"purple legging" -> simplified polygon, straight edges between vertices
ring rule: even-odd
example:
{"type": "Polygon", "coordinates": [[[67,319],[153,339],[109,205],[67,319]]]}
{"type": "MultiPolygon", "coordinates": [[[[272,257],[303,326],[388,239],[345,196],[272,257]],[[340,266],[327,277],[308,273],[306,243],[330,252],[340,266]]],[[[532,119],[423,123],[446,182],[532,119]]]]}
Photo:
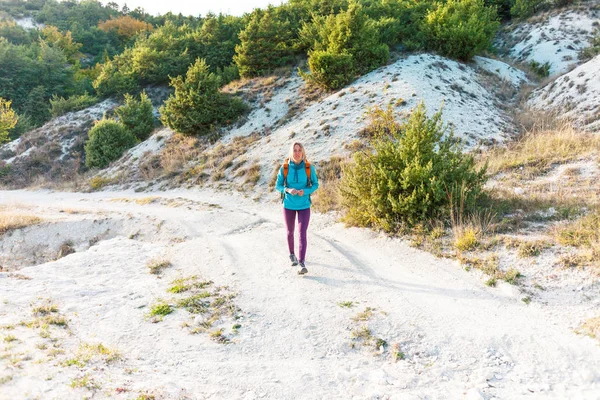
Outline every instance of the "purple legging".
{"type": "Polygon", "coordinates": [[[284,215],[287,231],[287,241],[290,254],[295,254],[294,249],[294,233],[296,213],[298,217],[298,228],[300,236],[299,255],[299,261],[304,263],[307,246],[307,231],[310,219],[310,208],[302,210],[292,210],[284,208],[284,215]]]}

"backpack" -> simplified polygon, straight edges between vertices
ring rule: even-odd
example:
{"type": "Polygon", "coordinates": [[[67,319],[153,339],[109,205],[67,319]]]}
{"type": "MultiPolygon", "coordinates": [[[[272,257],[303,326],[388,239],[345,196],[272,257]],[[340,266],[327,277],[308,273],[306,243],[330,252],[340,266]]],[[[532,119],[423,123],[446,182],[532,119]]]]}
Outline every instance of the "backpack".
{"type": "MultiPolygon", "coordinates": [[[[287,179],[289,168],[289,158],[286,158],[282,166],[283,170],[283,179],[284,177],[283,184],[284,188],[288,187],[287,183],[287,179]]],[[[311,166],[309,162],[305,160],[305,169],[307,177],[307,187],[311,187],[312,186],[311,177],[311,166]]],[[[282,199],[282,201],[284,197],[284,193],[281,194],[282,199]]]]}

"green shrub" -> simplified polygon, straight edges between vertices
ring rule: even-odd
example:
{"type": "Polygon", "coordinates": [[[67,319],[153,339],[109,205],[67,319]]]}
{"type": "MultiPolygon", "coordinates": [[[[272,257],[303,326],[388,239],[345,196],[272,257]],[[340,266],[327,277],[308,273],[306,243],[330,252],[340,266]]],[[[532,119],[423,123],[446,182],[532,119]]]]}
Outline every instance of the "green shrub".
{"type": "Polygon", "coordinates": [[[1,144],[9,140],[9,130],[13,129],[16,125],[18,121],[18,116],[11,107],[11,101],[8,101],[0,97],[0,144],[1,144]]]}
{"type": "Polygon", "coordinates": [[[97,167],[98,168],[104,168],[111,162],[117,159],[122,155],[124,151],[135,145],[136,140],[132,133],[127,130],[123,125],[113,120],[107,119],[97,121],[88,134],[89,138],[85,145],[86,165],[89,168],[97,167]]]}
{"type": "MultiPolygon", "coordinates": [[[[451,130],[447,135],[447,127],[443,126],[440,111],[428,119],[422,102],[402,125],[378,124],[386,128],[375,134],[370,151],[355,153],[354,162],[345,168],[341,183],[343,203],[347,211],[345,221],[350,224],[380,228],[391,233],[404,226],[413,226],[421,222],[436,218],[447,218],[450,213],[450,199],[462,197],[466,209],[472,208],[480,194],[485,180],[485,169],[476,170],[473,157],[462,153],[459,143],[454,138],[451,130]]],[[[391,106],[383,113],[390,117],[393,113],[391,106]]]]}
{"type": "Polygon", "coordinates": [[[254,10],[246,27],[239,33],[240,43],[235,47],[236,54],[233,59],[237,66],[242,77],[253,77],[265,74],[288,63],[292,58],[292,51],[291,41],[293,33],[288,21],[279,20],[273,8],[269,6],[266,10],[258,9],[254,10]]]}
{"type": "Polygon", "coordinates": [[[145,92],[140,93],[140,100],[138,100],[129,94],[125,94],[125,104],[115,109],[115,112],[118,116],[122,124],[138,139],[142,141],[147,138],[154,128],[154,120],[152,103],[145,92]]]}
{"type": "Polygon", "coordinates": [[[307,43],[312,43],[308,60],[310,75],[304,75],[304,79],[310,79],[321,85],[331,89],[339,88],[350,82],[354,76],[364,74],[384,64],[389,59],[389,47],[381,42],[380,32],[375,21],[369,18],[360,4],[352,2],[346,11],[336,15],[315,18],[312,24],[304,26],[300,33],[300,42],[307,43]]]}
{"type": "Polygon", "coordinates": [[[355,76],[353,69],[353,56],[347,53],[334,54],[326,51],[313,51],[308,61],[308,65],[314,82],[320,85],[333,89],[337,89],[342,87],[351,82],[355,76]]]}
{"type": "Polygon", "coordinates": [[[190,135],[208,135],[219,125],[230,123],[247,110],[247,106],[239,99],[220,92],[221,78],[217,75],[210,72],[204,60],[198,59],[194,65],[187,72],[185,80],[180,76],[171,80],[171,85],[175,90],[174,95],[170,96],[160,110],[162,122],[177,132],[190,135]]]}
{"type": "Polygon", "coordinates": [[[438,3],[436,8],[429,11],[423,22],[422,28],[428,48],[438,51],[442,55],[465,61],[470,60],[476,54],[490,47],[493,38],[499,26],[496,9],[484,6],[484,0],[450,0],[445,3],[438,3]]]}
{"type": "Polygon", "coordinates": [[[549,76],[550,70],[550,66],[549,62],[544,62],[546,63],[542,64],[534,60],[531,60],[529,64],[530,68],[532,69],[535,74],[543,78],[549,76]]]}
{"type": "Polygon", "coordinates": [[[514,4],[510,10],[512,18],[524,19],[529,17],[533,15],[537,12],[541,10],[545,7],[546,0],[515,0],[514,4]]]}
{"type": "Polygon", "coordinates": [[[111,61],[107,61],[102,67],[99,75],[93,83],[93,87],[94,87],[99,96],[105,97],[113,95],[121,95],[135,91],[138,85],[136,80],[131,75],[121,72],[111,61]]]}
{"type": "Polygon", "coordinates": [[[50,99],[51,109],[51,114],[53,118],[63,115],[69,112],[82,110],[98,102],[98,98],[87,94],[82,95],[75,95],[71,96],[66,99],[55,95],[50,99]]]}

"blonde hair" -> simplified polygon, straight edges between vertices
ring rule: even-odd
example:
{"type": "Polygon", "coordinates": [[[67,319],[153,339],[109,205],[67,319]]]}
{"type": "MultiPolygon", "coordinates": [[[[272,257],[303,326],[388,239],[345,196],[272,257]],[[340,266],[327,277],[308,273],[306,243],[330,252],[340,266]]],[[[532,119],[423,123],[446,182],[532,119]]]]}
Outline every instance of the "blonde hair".
{"type": "Polygon", "coordinates": [[[296,142],[291,145],[289,153],[289,160],[292,162],[294,162],[294,148],[297,144],[299,146],[302,151],[302,157],[301,161],[309,162],[308,161],[304,146],[300,143],[298,142],[296,142]]]}

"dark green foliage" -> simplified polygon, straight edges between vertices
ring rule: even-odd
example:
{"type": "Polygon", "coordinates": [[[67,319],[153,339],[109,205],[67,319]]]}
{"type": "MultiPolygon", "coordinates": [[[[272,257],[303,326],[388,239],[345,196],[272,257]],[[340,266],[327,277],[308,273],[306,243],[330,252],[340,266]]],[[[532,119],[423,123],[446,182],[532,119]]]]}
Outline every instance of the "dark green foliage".
{"type": "Polygon", "coordinates": [[[511,8],[515,5],[515,0],[484,0],[484,4],[489,7],[494,7],[497,9],[498,17],[503,21],[507,21],[511,19],[511,8]]]}
{"type": "Polygon", "coordinates": [[[98,98],[87,93],[83,95],[75,95],[71,96],[66,99],[55,95],[50,99],[51,109],[50,111],[53,118],[55,118],[69,112],[78,111],[86,108],[98,102],[98,98]]]}
{"type": "Polygon", "coordinates": [[[154,128],[154,121],[152,104],[145,92],[141,92],[139,100],[128,94],[125,94],[125,104],[115,109],[115,112],[119,118],[121,123],[139,140],[143,141],[147,138],[154,128]]]}
{"type": "Polygon", "coordinates": [[[546,62],[542,64],[534,60],[530,61],[529,66],[535,74],[542,78],[550,76],[549,75],[549,74],[551,66],[549,62],[546,62]]]}
{"type": "Polygon", "coordinates": [[[236,46],[240,43],[239,34],[243,27],[242,21],[236,17],[220,15],[216,16],[209,14],[203,22],[202,26],[194,34],[195,39],[202,44],[199,54],[194,58],[204,58],[210,69],[214,72],[218,69],[229,68],[233,61],[236,46]]]}
{"type": "Polygon", "coordinates": [[[266,11],[257,9],[253,12],[245,29],[240,32],[239,36],[240,40],[240,44],[235,47],[236,54],[233,58],[242,77],[251,77],[263,75],[272,71],[277,68],[287,64],[291,61],[293,51],[292,44],[293,34],[290,29],[289,22],[278,20],[274,14],[273,7],[270,6],[266,11]]]}
{"type": "Polygon", "coordinates": [[[168,99],[160,110],[162,122],[174,130],[178,132],[190,135],[199,135],[203,136],[213,132],[213,129],[220,125],[230,123],[247,110],[247,106],[240,100],[220,92],[221,79],[217,74],[210,72],[204,60],[198,59],[194,65],[190,67],[184,80],[181,76],[172,79],[171,86],[175,88],[175,93],[168,99]]]}
{"type": "Polygon", "coordinates": [[[129,74],[119,71],[114,62],[109,61],[103,65],[100,73],[96,80],[92,83],[98,94],[103,97],[114,95],[123,95],[126,93],[132,92],[137,89],[138,85],[135,79],[129,74]]]}
{"type": "Polygon", "coordinates": [[[0,21],[0,37],[4,38],[9,42],[16,45],[30,45],[33,41],[33,35],[29,32],[17,24],[13,21],[0,21]]]}
{"type": "Polygon", "coordinates": [[[18,120],[16,126],[9,131],[9,140],[14,140],[20,137],[24,133],[29,131],[35,128],[35,126],[32,121],[30,116],[26,115],[27,114],[23,114],[18,116],[18,120]]]}
{"type": "Polygon", "coordinates": [[[32,124],[36,127],[40,126],[50,119],[51,116],[45,87],[40,85],[32,89],[29,94],[23,109],[24,113],[30,116],[32,124]]]}
{"type": "Polygon", "coordinates": [[[493,38],[499,26],[496,10],[485,6],[483,0],[450,0],[445,3],[438,3],[436,8],[430,11],[424,20],[422,28],[428,48],[438,51],[442,55],[461,60],[468,61],[476,54],[490,47],[493,38]]]}
{"type": "Polygon", "coordinates": [[[351,78],[344,82],[339,81],[343,76],[350,77],[352,73],[359,74],[367,73],[385,63],[389,57],[389,50],[387,45],[381,43],[378,30],[374,21],[369,18],[358,3],[352,2],[346,11],[340,14],[316,18],[311,25],[305,25],[300,34],[301,40],[309,43],[313,43],[312,48],[309,52],[309,66],[320,68],[316,70],[310,69],[312,80],[321,85],[332,88],[328,83],[335,83],[338,88],[350,82],[351,78]],[[348,72],[341,73],[340,60],[349,61],[348,72]],[[311,60],[314,54],[318,57],[318,61],[311,60]],[[327,76],[328,71],[336,75],[332,77],[327,76]],[[350,59],[343,55],[351,55],[350,59]]]}
{"type": "Polygon", "coordinates": [[[136,144],[136,138],[123,125],[113,120],[108,119],[104,119],[97,122],[90,130],[88,134],[89,138],[85,145],[85,151],[86,159],[85,163],[88,168],[105,168],[111,162],[119,158],[128,149],[136,144]]]}
{"type": "Polygon", "coordinates": [[[428,118],[422,102],[401,126],[394,122],[393,111],[391,107],[386,111],[378,110],[372,111],[375,131],[371,151],[357,153],[352,164],[345,168],[341,185],[344,204],[347,210],[345,219],[349,224],[379,228],[392,232],[404,226],[411,226],[430,219],[449,217],[450,198],[458,199],[460,193],[467,209],[473,207],[485,181],[485,170],[476,171],[473,156],[463,154],[459,145],[441,121],[441,111],[428,118]]]}
{"type": "Polygon", "coordinates": [[[546,7],[546,0],[515,0],[514,5],[512,6],[510,11],[513,18],[524,19],[529,17],[546,7]]]}
{"type": "Polygon", "coordinates": [[[342,87],[353,80],[356,75],[353,69],[353,56],[347,53],[336,54],[323,51],[313,51],[308,61],[308,65],[312,75],[313,80],[326,87],[333,89],[337,89],[342,87]]]}

